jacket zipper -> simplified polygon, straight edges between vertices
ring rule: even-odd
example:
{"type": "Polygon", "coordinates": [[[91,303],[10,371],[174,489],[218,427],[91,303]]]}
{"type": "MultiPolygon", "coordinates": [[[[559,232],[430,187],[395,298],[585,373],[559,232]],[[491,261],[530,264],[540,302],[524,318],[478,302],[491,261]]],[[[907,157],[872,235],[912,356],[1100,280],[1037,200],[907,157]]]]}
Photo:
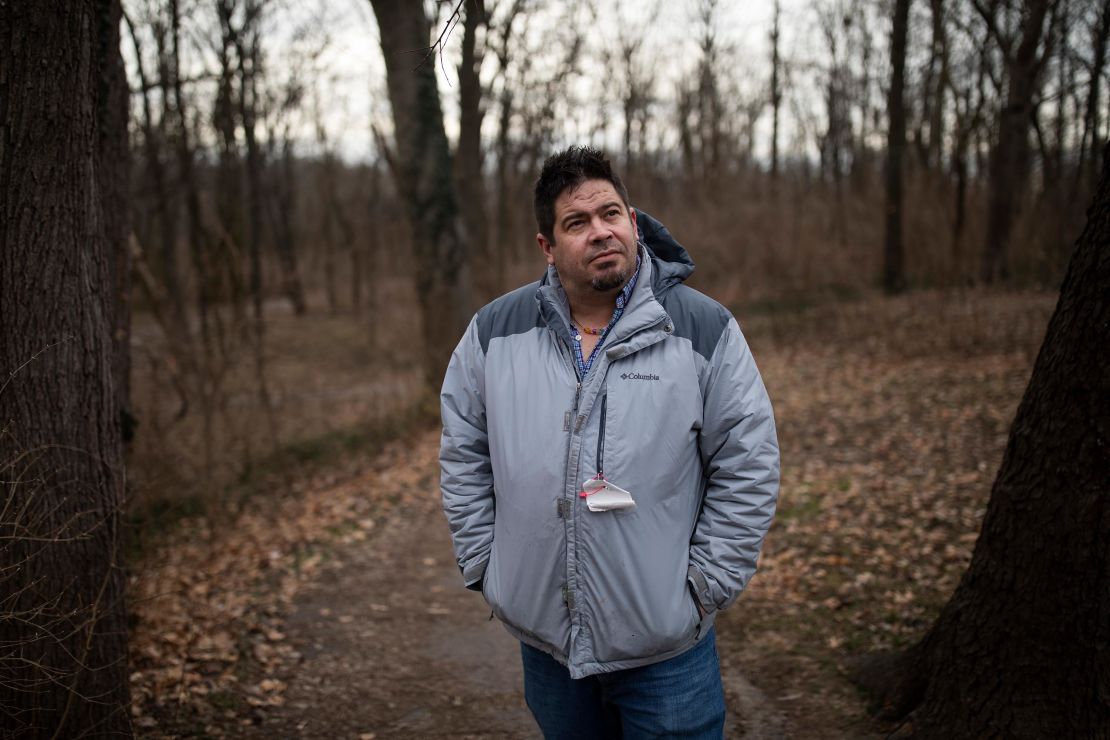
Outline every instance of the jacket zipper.
{"type": "Polygon", "coordinates": [[[596,457],[597,479],[604,479],[603,468],[604,445],[607,401],[607,394],[602,395],[599,425],[599,433],[596,457]]]}

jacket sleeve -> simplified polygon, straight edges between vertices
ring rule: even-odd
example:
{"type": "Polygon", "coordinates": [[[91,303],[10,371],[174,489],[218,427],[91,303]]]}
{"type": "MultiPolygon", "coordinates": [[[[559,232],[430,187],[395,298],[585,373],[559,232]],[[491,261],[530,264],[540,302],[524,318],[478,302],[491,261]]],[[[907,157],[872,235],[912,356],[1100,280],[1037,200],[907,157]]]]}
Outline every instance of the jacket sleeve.
{"type": "Polygon", "coordinates": [[[480,344],[476,317],[471,323],[453,354],[447,369],[441,393],[442,432],[440,454],[442,504],[449,524],[457,561],[468,589],[480,590],[492,546],[495,503],[486,421],[484,368],[485,354],[480,344]]]}
{"type": "Polygon", "coordinates": [[[706,614],[727,607],[739,596],[755,571],[760,548],[773,519],[779,487],[779,452],[772,407],[754,359],[735,319],[730,318],[702,375],[703,397],[703,416],[699,439],[699,448],[706,480],[706,489],[700,514],[691,539],[688,581],[706,614]]]}

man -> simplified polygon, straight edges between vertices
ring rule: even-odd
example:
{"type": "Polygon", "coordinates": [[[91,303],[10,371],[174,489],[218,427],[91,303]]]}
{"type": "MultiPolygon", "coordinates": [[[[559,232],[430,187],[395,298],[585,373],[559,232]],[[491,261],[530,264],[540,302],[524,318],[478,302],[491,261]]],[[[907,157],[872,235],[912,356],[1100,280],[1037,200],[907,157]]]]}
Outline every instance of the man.
{"type": "Polygon", "coordinates": [[[694,269],[688,254],[656,220],[632,209],[624,186],[600,151],[573,147],[546,160],[534,193],[539,245],[549,265],[544,278],[495,300],[476,314],[450,361],[442,391],[441,488],[457,558],[467,588],[481,590],[493,611],[522,645],[526,700],[546,738],[722,736],[724,704],[712,626],[716,612],[736,600],[755,570],[759,549],[773,517],[779,478],[778,448],[770,401],[740,329],[726,308],[681,283],[694,269]]]}

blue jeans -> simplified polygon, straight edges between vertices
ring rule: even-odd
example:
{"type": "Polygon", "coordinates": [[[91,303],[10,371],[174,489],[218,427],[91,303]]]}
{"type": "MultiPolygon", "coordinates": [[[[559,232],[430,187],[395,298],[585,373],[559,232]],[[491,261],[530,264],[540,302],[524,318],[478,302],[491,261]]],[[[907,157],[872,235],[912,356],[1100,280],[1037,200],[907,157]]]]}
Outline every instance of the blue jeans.
{"type": "Polygon", "coordinates": [[[661,738],[720,739],[723,735],[725,708],[718,656],[715,645],[715,632],[711,629],[698,643],[682,654],[658,663],[575,680],[570,678],[568,670],[549,655],[522,643],[522,653],[526,702],[547,740],[568,740],[661,738]]]}

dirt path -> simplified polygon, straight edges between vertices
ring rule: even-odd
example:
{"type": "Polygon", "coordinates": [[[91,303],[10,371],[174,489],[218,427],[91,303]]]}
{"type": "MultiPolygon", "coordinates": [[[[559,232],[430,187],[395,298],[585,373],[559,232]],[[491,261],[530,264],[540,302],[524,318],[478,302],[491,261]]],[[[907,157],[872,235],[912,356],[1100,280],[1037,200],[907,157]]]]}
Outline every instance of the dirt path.
{"type": "MultiPolygon", "coordinates": [[[[463,589],[451,549],[446,523],[437,505],[409,505],[401,505],[368,541],[339,549],[320,576],[301,590],[285,623],[288,639],[301,656],[300,664],[288,672],[284,706],[267,712],[264,722],[253,731],[259,737],[350,738],[482,737],[530,738],[541,737],[523,701],[518,643],[493,619],[480,594],[463,589]]],[[[723,660],[730,715],[727,737],[782,738],[781,721],[758,689],[737,672],[733,661],[723,660]]]]}
{"type": "Polygon", "coordinates": [[[351,546],[335,553],[340,558],[301,591],[286,622],[287,636],[304,660],[287,680],[286,705],[269,715],[260,729],[260,736],[321,738],[506,737],[538,737],[522,699],[518,644],[493,620],[480,594],[463,589],[450,546],[446,524],[438,510],[404,508],[389,517],[378,535],[357,548],[351,546]]]}

